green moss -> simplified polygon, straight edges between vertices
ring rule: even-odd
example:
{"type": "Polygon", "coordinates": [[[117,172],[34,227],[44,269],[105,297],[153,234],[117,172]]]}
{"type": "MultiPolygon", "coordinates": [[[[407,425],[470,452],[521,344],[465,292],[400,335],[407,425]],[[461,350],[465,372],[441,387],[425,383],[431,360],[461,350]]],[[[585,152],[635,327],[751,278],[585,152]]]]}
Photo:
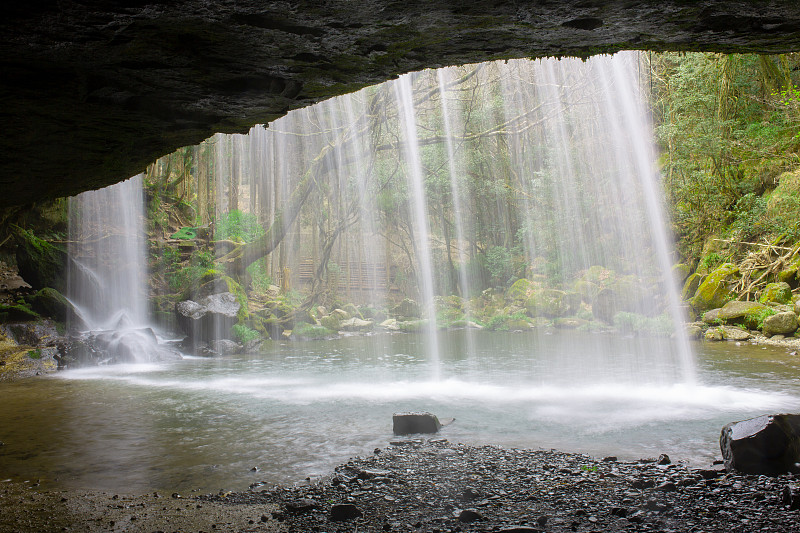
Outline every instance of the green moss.
{"type": "Polygon", "coordinates": [[[41,359],[41,350],[39,349],[35,349],[33,350],[29,350],[27,353],[28,357],[32,359],[37,359],[35,360],[41,359]]]}
{"type": "Polygon", "coordinates": [[[739,270],[736,266],[730,263],[725,263],[708,275],[706,279],[700,284],[695,295],[690,302],[693,308],[699,313],[724,306],[729,301],[734,299],[735,295],[732,291],[733,287],[738,280],[739,270]]]}
{"type": "Polygon", "coordinates": [[[337,335],[337,332],[320,325],[315,325],[302,322],[297,324],[292,332],[292,337],[304,340],[323,340],[337,335]]]}
{"type": "Polygon", "coordinates": [[[232,326],[231,331],[232,335],[236,340],[242,344],[244,344],[253,340],[261,339],[259,332],[252,329],[245,325],[240,324],[236,324],[232,326]]]}
{"type": "Polygon", "coordinates": [[[768,283],[762,292],[758,302],[765,303],[772,303],[787,304],[791,302],[792,293],[791,292],[791,288],[788,283],[784,282],[768,283]]]}

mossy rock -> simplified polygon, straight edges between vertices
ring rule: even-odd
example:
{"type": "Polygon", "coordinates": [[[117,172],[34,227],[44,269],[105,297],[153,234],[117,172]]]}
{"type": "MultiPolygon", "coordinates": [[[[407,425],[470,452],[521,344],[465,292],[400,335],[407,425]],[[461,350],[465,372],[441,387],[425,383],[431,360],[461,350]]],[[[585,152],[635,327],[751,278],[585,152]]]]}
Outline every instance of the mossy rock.
{"type": "Polygon", "coordinates": [[[331,314],[320,318],[319,321],[321,326],[329,330],[334,331],[338,331],[340,328],[341,320],[335,315],[331,314]]]}
{"type": "Polygon", "coordinates": [[[792,335],[798,328],[798,317],[793,311],[789,311],[775,314],[764,318],[762,330],[764,334],[768,336],[777,335],[792,335]]]}
{"type": "Polygon", "coordinates": [[[391,311],[394,316],[410,318],[417,318],[421,316],[421,310],[418,303],[410,299],[406,298],[392,309],[391,311]]]}
{"type": "Polygon", "coordinates": [[[41,315],[53,318],[61,322],[66,322],[69,315],[76,317],[73,305],[60,292],[51,287],[47,287],[28,297],[28,301],[32,309],[41,315]]]}
{"type": "Polygon", "coordinates": [[[41,316],[30,308],[27,304],[14,304],[10,305],[0,304],[0,322],[24,322],[33,321],[41,319],[41,316]]]}
{"type": "Polygon", "coordinates": [[[568,316],[575,314],[580,306],[581,298],[579,294],[575,293],[567,293],[563,291],[552,289],[545,289],[534,292],[528,299],[525,305],[528,316],[533,317],[540,316],[552,318],[568,316]]]}
{"type": "Polygon", "coordinates": [[[787,304],[791,302],[792,297],[791,288],[788,283],[783,282],[768,283],[760,295],[759,302],[766,304],[770,303],[787,304]]]}
{"type": "Polygon", "coordinates": [[[356,306],[352,303],[349,303],[344,306],[343,310],[347,312],[350,318],[357,317],[355,318],[363,319],[364,317],[356,306]]]}
{"type": "Polygon", "coordinates": [[[688,276],[683,284],[681,292],[681,298],[683,301],[687,301],[692,298],[695,294],[700,284],[702,279],[702,275],[698,273],[693,273],[688,276]]]}
{"type": "Polygon", "coordinates": [[[690,301],[691,305],[697,313],[702,313],[709,310],[723,307],[727,302],[732,300],[735,296],[732,290],[739,279],[739,271],[738,267],[730,263],[725,263],[709,274],[699,286],[694,296],[690,301]]]}
{"type": "Polygon", "coordinates": [[[409,333],[423,332],[428,328],[429,321],[425,319],[419,319],[421,320],[399,321],[396,324],[398,330],[409,333]]]}
{"type": "Polygon", "coordinates": [[[16,260],[20,276],[36,290],[47,287],[51,287],[61,292],[67,291],[66,270],[69,259],[67,252],[63,247],[49,243],[24,230],[19,230],[16,234],[17,247],[16,260]]]}
{"type": "Polygon", "coordinates": [[[531,281],[523,278],[514,282],[505,293],[505,299],[510,302],[518,302],[523,303],[527,301],[528,299],[538,287],[531,281]]]}
{"type": "Polygon", "coordinates": [[[576,294],[580,295],[582,301],[588,304],[592,303],[597,295],[602,289],[598,284],[587,280],[577,280],[572,284],[572,289],[576,294]]]}
{"type": "Polygon", "coordinates": [[[765,317],[775,313],[771,308],[763,304],[756,302],[752,302],[738,301],[734,300],[727,303],[721,308],[709,310],[703,314],[702,321],[708,324],[725,324],[740,325],[752,330],[760,329],[762,323],[765,317]]]}
{"type": "Polygon", "coordinates": [[[338,337],[338,333],[320,325],[314,325],[306,323],[298,323],[292,331],[291,339],[300,340],[326,340],[338,337]]]}
{"type": "Polygon", "coordinates": [[[691,268],[686,264],[681,263],[673,266],[671,270],[673,277],[675,281],[679,286],[683,285],[686,280],[692,273],[691,268]]]}

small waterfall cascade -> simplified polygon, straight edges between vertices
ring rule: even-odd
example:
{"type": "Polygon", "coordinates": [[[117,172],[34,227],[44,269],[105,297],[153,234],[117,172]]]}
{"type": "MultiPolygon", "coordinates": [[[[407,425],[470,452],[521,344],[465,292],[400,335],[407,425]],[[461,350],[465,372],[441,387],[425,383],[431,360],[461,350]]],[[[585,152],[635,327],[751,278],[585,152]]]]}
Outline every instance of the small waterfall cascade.
{"type": "MultiPolygon", "coordinates": [[[[219,236],[234,214],[251,217],[264,232],[281,236],[248,269],[253,286],[277,286],[286,298],[312,295],[329,310],[352,302],[377,323],[394,316],[405,330],[424,333],[434,378],[438,378],[443,326],[532,331],[531,350],[545,349],[536,339],[560,329],[590,334],[610,328],[636,337],[634,353],[612,354],[599,349],[590,362],[573,355],[560,358],[547,369],[548,376],[593,379],[692,383],[694,374],[690,345],[681,328],[682,316],[671,272],[671,247],[663,212],[652,130],[640,81],[639,54],[630,52],[582,59],[513,60],[419,72],[290,113],[266,126],[256,126],[246,135],[216,135],[197,150],[207,159],[194,164],[204,169],[203,202],[214,199],[214,210],[200,204],[196,210],[219,236]],[[661,336],[655,348],[651,337],[635,335],[643,325],[661,336]]],[[[469,335],[460,351],[473,352],[469,335]]]]}
{"type": "Polygon", "coordinates": [[[178,357],[177,353],[160,346],[148,319],[148,293],[146,248],[144,224],[143,175],[138,175],[128,180],[99,190],[85,192],[69,200],[69,249],[70,259],[67,295],[76,312],[67,319],[70,330],[83,332],[82,337],[103,354],[104,359],[120,362],[144,362],[178,357]]]}

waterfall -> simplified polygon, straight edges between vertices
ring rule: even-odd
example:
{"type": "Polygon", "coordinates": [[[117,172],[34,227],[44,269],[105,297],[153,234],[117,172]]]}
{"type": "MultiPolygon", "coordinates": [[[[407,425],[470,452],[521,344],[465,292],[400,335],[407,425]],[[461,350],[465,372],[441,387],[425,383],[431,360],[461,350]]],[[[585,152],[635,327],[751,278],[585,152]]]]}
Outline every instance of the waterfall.
{"type": "MultiPolygon", "coordinates": [[[[144,221],[143,176],[138,175],[128,180],[99,190],[85,192],[69,200],[69,253],[70,257],[67,296],[73,305],[76,313],[68,318],[68,329],[82,331],[79,337],[98,358],[92,362],[143,362],[180,358],[178,353],[160,345],[157,336],[151,327],[148,312],[148,291],[146,249],[144,221]]],[[[86,357],[85,353],[74,358],[86,357]]]]}

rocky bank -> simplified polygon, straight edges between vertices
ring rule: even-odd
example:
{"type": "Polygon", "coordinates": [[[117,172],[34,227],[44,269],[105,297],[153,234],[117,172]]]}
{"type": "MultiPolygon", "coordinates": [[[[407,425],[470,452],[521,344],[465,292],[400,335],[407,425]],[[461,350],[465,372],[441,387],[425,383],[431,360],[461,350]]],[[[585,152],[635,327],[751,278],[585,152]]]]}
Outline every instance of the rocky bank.
{"type": "Polygon", "coordinates": [[[358,457],[336,468],[331,475],[291,487],[252,486],[249,491],[203,495],[181,494],[130,497],[96,493],[38,493],[35,488],[17,484],[0,484],[0,531],[226,531],[249,532],[282,531],[404,531],[437,532],[493,531],[502,532],[612,532],[625,531],[712,532],[795,531],[800,512],[799,478],[792,475],[774,477],[727,474],[719,465],[700,470],[671,462],[667,456],[632,463],[549,450],[505,449],[493,446],[467,446],[436,438],[396,441],[366,457],[358,457]]]}

